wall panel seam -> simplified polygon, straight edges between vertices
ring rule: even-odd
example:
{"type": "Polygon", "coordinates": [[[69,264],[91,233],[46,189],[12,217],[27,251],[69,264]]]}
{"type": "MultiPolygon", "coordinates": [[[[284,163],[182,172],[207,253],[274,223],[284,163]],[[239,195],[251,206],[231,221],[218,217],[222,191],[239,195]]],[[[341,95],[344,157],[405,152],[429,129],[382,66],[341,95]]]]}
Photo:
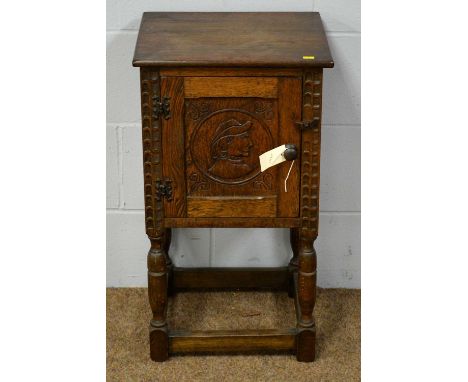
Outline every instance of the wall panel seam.
{"type": "Polygon", "coordinates": [[[118,201],[119,209],[124,208],[123,191],[124,193],[123,180],[123,148],[122,131],[121,127],[117,126],[116,128],[117,142],[117,146],[118,168],[119,190],[119,194],[118,201]]]}
{"type": "Polygon", "coordinates": [[[361,124],[322,124],[322,128],[348,128],[361,129],[361,124]]]}
{"type": "Polygon", "coordinates": [[[360,37],[361,33],[360,31],[338,31],[326,30],[325,32],[328,38],[329,37],[360,37]]]}
{"type": "Polygon", "coordinates": [[[141,126],[141,121],[136,121],[138,122],[109,122],[105,124],[109,127],[118,128],[118,127],[125,128],[140,128],[141,126]]]}

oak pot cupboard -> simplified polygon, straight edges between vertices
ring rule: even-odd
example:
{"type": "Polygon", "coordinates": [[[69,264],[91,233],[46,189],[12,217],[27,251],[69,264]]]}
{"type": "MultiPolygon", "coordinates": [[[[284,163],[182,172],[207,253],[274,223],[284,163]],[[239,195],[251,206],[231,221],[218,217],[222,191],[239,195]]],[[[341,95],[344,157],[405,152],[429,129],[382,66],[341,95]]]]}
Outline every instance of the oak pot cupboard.
{"type": "Polygon", "coordinates": [[[150,13],[143,14],[132,65],[140,68],[145,212],[146,232],[152,244],[147,257],[149,300],[153,316],[150,322],[150,357],[156,361],[165,361],[171,353],[208,352],[292,351],[299,361],[309,362],[315,359],[315,325],[313,315],[316,291],[316,253],[313,245],[318,233],[321,128],[323,69],[334,66],[319,13],[150,13]],[[166,322],[168,298],[179,290],[199,289],[240,288],[268,288],[287,291],[295,302],[297,325],[292,329],[201,331],[171,331],[166,322]],[[172,263],[169,251],[172,227],[289,227],[293,256],[288,266],[277,268],[180,268],[172,263]],[[262,172],[258,155],[285,144],[285,161],[262,172]]]}

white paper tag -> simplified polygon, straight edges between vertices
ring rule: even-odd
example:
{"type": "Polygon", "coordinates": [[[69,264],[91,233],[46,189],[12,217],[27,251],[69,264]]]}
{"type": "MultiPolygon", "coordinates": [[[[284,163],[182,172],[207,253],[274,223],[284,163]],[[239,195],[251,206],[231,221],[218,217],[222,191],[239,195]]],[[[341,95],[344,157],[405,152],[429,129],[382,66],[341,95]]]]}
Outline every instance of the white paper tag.
{"type": "Polygon", "coordinates": [[[284,154],[286,148],[285,144],[275,148],[264,153],[259,156],[261,169],[262,172],[273,166],[283,162],[286,161],[284,154]]]}

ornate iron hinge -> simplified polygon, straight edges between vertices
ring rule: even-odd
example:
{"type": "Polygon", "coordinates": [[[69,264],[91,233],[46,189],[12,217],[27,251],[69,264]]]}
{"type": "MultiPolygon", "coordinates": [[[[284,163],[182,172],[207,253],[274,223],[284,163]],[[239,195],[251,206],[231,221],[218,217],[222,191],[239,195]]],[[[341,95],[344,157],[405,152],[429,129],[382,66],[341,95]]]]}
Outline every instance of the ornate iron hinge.
{"type": "Polygon", "coordinates": [[[155,194],[158,201],[161,201],[165,197],[167,201],[172,201],[172,180],[168,179],[162,180],[158,179],[156,182],[156,187],[155,194]]]}
{"type": "Polygon", "coordinates": [[[159,96],[154,96],[153,99],[153,117],[156,119],[163,115],[164,119],[168,119],[171,117],[170,108],[170,97],[166,97],[166,96],[161,99],[159,96]]]}
{"type": "Polygon", "coordinates": [[[318,128],[320,120],[321,119],[317,117],[312,120],[311,120],[296,122],[296,125],[300,127],[302,131],[303,130],[308,129],[313,129],[318,128]]]}

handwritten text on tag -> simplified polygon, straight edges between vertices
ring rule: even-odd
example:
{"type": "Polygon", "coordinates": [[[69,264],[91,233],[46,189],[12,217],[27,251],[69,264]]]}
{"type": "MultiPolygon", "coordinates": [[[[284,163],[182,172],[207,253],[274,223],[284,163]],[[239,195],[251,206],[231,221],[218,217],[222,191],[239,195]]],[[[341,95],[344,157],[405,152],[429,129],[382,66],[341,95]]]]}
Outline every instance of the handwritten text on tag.
{"type": "Polygon", "coordinates": [[[261,169],[262,172],[273,166],[283,162],[287,160],[285,159],[284,154],[285,149],[286,151],[286,147],[285,145],[281,145],[281,146],[275,148],[264,153],[259,156],[261,169]]]}

